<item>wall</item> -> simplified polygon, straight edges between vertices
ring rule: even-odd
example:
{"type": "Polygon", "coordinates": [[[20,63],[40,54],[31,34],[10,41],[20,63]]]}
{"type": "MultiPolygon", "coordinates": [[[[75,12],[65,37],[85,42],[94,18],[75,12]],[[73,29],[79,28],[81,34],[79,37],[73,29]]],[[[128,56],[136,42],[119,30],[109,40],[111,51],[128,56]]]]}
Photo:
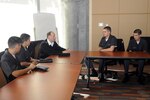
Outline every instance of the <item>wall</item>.
{"type": "Polygon", "coordinates": [[[89,0],[39,0],[40,2],[40,7],[39,7],[41,12],[51,12],[52,14],[51,10],[54,10],[55,7],[56,11],[55,10],[54,15],[56,12],[56,26],[59,25],[60,26],[58,30],[60,30],[61,27],[62,29],[62,31],[58,31],[59,39],[59,44],[64,47],[73,50],[81,50],[85,51],[88,50],[89,47],[88,42],[89,36],[88,38],[89,32],[89,12],[89,0]],[[58,19],[57,12],[60,11],[59,13],[62,13],[58,16],[61,17],[59,21],[58,19]],[[59,23],[57,25],[57,21],[58,22],[62,22],[61,26],[59,23]],[[65,43],[65,45],[60,43],[65,43]],[[60,40],[61,38],[61,42],[60,40]]]}
{"type": "Polygon", "coordinates": [[[89,40],[90,47],[89,45],[89,50],[98,50],[98,45],[100,40],[102,36],[102,27],[99,27],[98,24],[99,22],[103,22],[109,24],[112,28],[112,34],[116,36],[118,38],[123,38],[125,45],[125,47],[127,47],[129,39],[130,35],[131,36],[134,29],[138,28],[142,29],[143,33],[143,36],[150,36],[150,0],[90,0],[90,15],[89,13],[90,19],[90,31],[89,35],[91,36],[89,38],[90,42],[89,40]]]}
{"type": "Polygon", "coordinates": [[[69,49],[76,50],[80,50],[84,51],[88,50],[88,45],[89,45],[88,43],[89,39],[88,41],[89,30],[88,32],[89,28],[89,16],[88,18],[89,12],[89,5],[88,7],[89,3],[88,0],[65,0],[68,1],[64,3],[67,5],[67,6],[65,18],[67,18],[66,21],[66,30],[67,38],[67,42],[69,49]]]}
{"type": "MultiPolygon", "coordinates": [[[[34,22],[34,26],[35,40],[45,40],[47,36],[47,34],[49,31],[53,31],[56,35],[57,36],[56,22],[55,15],[50,13],[37,13],[33,15],[34,22]]],[[[56,38],[56,42],[58,39],[59,38],[56,38]]]]}

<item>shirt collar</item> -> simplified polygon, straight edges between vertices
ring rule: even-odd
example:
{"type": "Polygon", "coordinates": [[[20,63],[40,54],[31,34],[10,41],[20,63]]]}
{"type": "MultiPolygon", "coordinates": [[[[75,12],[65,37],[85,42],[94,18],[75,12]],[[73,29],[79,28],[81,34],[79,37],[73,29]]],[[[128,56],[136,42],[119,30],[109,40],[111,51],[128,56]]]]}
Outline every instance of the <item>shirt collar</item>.
{"type": "Polygon", "coordinates": [[[141,41],[136,41],[137,44],[141,43],[139,42],[141,41]]]}
{"type": "Polygon", "coordinates": [[[12,54],[7,50],[6,52],[8,52],[12,57],[16,59],[16,56],[12,54]]]}
{"type": "Polygon", "coordinates": [[[47,38],[48,45],[49,45],[53,46],[54,44],[54,42],[50,42],[47,38]]]}
{"type": "Polygon", "coordinates": [[[22,44],[21,49],[25,49],[23,50],[27,51],[27,48],[25,46],[24,48],[22,44]]]}
{"type": "Polygon", "coordinates": [[[17,56],[13,55],[12,56],[16,59],[16,57],[17,56]]]}
{"type": "Polygon", "coordinates": [[[105,36],[105,41],[109,41],[108,40],[110,36],[106,37],[105,36]]]}

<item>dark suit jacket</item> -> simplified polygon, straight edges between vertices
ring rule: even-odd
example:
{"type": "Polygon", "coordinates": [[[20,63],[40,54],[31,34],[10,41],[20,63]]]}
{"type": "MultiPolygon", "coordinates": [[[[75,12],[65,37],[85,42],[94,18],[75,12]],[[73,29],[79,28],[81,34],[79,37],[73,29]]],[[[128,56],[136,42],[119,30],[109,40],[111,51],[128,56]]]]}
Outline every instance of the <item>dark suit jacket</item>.
{"type": "Polygon", "coordinates": [[[129,44],[127,50],[127,51],[131,51],[129,50],[134,51],[147,51],[147,42],[143,39],[141,37],[139,44],[137,44],[135,39],[133,37],[129,42],[129,44]]]}
{"type": "Polygon", "coordinates": [[[115,36],[112,35],[111,34],[106,42],[105,37],[102,37],[101,41],[100,39],[99,47],[102,47],[104,49],[110,48],[112,46],[117,46],[117,40],[115,36]]]}
{"type": "Polygon", "coordinates": [[[23,61],[27,62],[30,62],[31,58],[29,51],[22,46],[21,47],[20,52],[16,55],[18,59],[20,62],[25,62],[23,61]]]}
{"type": "Polygon", "coordinates": [[[8,50],[7,49],[3,55],[2,54],[1,62],[1,66],[5,76],[6,76],[7,82],[9,82],[15,79],[15,78],[12,74],[13,71],[23,69],[23,66],[22,68],[17,58],[16,56],[16,59],[10,54],[8,50]]]}
{"type": "Polygon", "coordinates": [[[67,50],[61,47],[60,47],[55,41],[53,46],[52,46],[48,44],[47,39],[41,43],[40,52],[40,58],[45,58],[51,55],[55,55],[56,54],[62,53],[62,51],[67,50]]]}

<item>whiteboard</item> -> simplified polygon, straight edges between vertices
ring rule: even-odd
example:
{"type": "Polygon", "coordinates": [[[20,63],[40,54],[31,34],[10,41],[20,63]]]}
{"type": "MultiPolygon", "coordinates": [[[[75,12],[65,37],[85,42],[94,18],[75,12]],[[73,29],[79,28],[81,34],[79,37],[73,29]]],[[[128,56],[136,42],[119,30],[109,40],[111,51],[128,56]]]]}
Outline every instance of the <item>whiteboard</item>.
{"type": "Polygon", "coordinates": [[[50,31],[52,31],[56,33],[57,36],[57,33],[56,24],[55,15],[54,14],[48,13],[37,13],[33,15],[34,22],[34,26],[35,40],[43,40],[47,38],[47,33],[50,31]]]}

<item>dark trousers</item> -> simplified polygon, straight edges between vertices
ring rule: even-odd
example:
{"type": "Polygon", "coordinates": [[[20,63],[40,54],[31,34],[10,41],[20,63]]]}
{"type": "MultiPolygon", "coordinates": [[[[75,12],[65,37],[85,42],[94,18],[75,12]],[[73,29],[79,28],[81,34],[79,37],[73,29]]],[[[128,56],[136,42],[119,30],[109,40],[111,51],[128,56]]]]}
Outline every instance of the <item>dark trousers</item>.
{"type": "Polygon", "coordinates": [[[124,69],[125,71],[124,72],[127,77],[128,75],[129,66],[130,62],[136,62],[136,63],[138,66],[137,65],[138,69],[137,67],[138,76],[141,77],[143,73],[144,63],[146,61],[142,60],[124,60],[124,69]]]}
{"type": "MultiPolygon", "coordinates": [[[[107,61],[103,59],[99,59],[99,66],[98,71],[101,75],[102,78],[104,75],[105,61],[107,61]]],[[[94,59],[90,59],[90,60],[86,58],[85,57],[84,61],[87,68],[91,68],[94,69],[94,68],[93,64],[91,60],[95,60],[94,59]]]]}
{"type": "Polygon", "coordinates": [[[105,63],[106,60],[102,59],[99,59],[99,69],[98,70],[100,74],[100,77],[104,77],[104,73],[105,63]]]}
{"type": "Polygon", "coordinates": [[[94,59],[90,59],[90,60],[86,58],[84,60],[84,64],[85,64],[87,68],[94,68],[93,64],[91,60],[95,60],[94,59]]]}

